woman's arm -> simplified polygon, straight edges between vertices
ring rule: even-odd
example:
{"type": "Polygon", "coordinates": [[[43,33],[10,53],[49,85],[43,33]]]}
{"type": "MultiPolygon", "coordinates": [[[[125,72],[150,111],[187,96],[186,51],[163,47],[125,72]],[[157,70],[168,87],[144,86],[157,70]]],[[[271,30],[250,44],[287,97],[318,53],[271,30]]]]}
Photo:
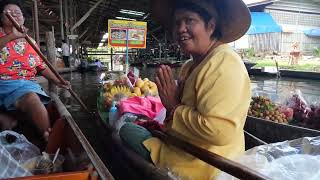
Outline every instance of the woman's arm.
{"type": "Polygon", "coordinates": [[[67,86],[70,86],[70,83],[68,81],[62,82],[58,79],[54,73],[48,68],[43,69],[45,70],[40,71],[40,74],[46,78],[48,80],[52,82],[58,86],[64,88],[70,88],[67,86]]]}

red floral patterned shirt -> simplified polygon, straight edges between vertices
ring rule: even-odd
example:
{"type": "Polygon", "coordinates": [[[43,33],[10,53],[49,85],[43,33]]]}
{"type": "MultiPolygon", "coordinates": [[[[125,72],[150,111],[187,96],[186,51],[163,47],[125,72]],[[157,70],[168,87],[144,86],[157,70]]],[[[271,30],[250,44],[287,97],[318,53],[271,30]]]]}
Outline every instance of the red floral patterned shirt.
{"type": "MultiPolygon", "coordinates": [[[[6,45],[0,52],[0,80],[18,80],[22,79],[27,80],[35,80],[35,76],[39,70],[40,71],[45,70],[46,66],[41,59],[34,50],[29,43],[16,40],[6,43],[6,45]]],[[[6,35],[0,27],[0,38],[6,35]]]]}

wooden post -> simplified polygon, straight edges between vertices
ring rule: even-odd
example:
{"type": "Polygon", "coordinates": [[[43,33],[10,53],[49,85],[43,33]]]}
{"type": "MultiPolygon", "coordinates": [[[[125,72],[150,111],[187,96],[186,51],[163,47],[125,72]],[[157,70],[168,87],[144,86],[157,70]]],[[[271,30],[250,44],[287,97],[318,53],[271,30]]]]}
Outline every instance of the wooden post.
{"type": "MultiPolygon", "coordinates": [[[[56,65],[56,54],[55,41],[54,37],[53,32],[46,32],[46,39],[47,51],[47,55],[48,59],[53,66],[55,67],[56,65]]],[[[57,89],[56,85],[52,84],[54,83],[49,82],[49,91],[57,94],[57,89]]]]}
{"type": "Polygon", "coordinates": [[[66,39],[64,37],[64,29],[63,14],[63,4],[62,0],[59,0],[60,14],[60,24],[61,38],[62,40],[66,39]]]}
{"type": "MultiPolygon", "coordinates": [[[[68,0],[64,0],[65,12],[65,20],[66,30],[65,28],[66,32],[66,36],[69,35],[70,24],[69,15],[68,4],[68,0]]],[[[67,37],[66,40],[67,44],[69,44],[69,40],[67,37]]]]}
{"type": "MultiPolygon", "coordinates": [[[[74,25],[75,19],[74,15],[75,9],[74,10],[75,6],[74,4],[75,2],[73,0],[69,0],[70,4],[69,9],[69,17],[70,21],[69,19],[70,27],[71,27],[74,25]]],[[[75,45],[75,41],[74,39],[70,39],[69,44],[70,45],[71,43],[72,49],[70,56],[71,57],[75,58],[76,57],[75,55],[76,49],[75,45]]],[[[71,28],[70,29],[70,35],[74,35],[74,30],[71,28]]],[[[69,58],[70,69],[71,71],[72,66],[71,62],[71,58],[69,58]]]]}
{"type": "Polygon", "coordinates": [[[33,13],[34,12],[33,16],[35,36],[35,41],[37,42],[38,46],[40,46],[40,42],[39,29],[38,13],[38,9],[37,2],[36,0],[33,0],[33,11],[34,9],[33,13]]]}
{"type": "Polygon", "coordinates": [[[113,48],[111,46],[111,71],[113,71],[113,48]]]}

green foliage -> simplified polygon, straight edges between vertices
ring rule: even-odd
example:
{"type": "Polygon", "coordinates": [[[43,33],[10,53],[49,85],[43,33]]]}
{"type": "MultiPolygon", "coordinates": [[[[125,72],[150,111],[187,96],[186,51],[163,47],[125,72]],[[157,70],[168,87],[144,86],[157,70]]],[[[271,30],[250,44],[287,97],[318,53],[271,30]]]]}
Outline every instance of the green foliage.
{"type": "Polygon", "coordinates": [[[90,56],[88,56],[87,59],[88,62],[93,62],[93,58],[90,56]]]}
{"type": "Polygon", "coordinates": [[[314,50],[314,55],[318,57],[320,57],[320,47],[315,47],[314,50]]]}
{"type": "MultiPolygon", "coordinates": [[[[298,65],[292,66],[288,64],[288,61],[279,60],[278,62],[279,66],[280,69],[297,70],[301,71],[316,72],[320,72],[320,62],[317,60],[300,61],[298,65]]],[[[254,68],[259,68],[269,66],[275,66],[275,64],[274,60],[264,59],[265,60],[260,60],[252,61],[258,64],[254,66],[256,67],[254,68]]]]}
{"type": "Polygon", "coordinates": [[[249,58],[256,56],[255,55],[254,49],[253,48],[249,48],[245,50],[245,56],[249,58]]]}

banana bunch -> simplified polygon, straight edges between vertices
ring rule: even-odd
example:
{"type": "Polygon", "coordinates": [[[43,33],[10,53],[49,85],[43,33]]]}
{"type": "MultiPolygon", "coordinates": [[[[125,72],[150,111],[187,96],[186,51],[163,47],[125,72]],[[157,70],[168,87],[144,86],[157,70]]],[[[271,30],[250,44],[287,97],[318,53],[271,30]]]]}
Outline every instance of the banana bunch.
{"type": "Polygon", "coordinates": [[[113,86],[110,91],[111,94],[123,93],[125,95],[130,96],[131,94],[131,92],[129,88],[125,86],[113,86]]]}
{"type": "Polygon", "coordinates": [[[128,87],[124,86],[113,86],[108,90],[110,91],[105,92],[104,95],[105,102],[107,107],[111,104],[113,100],[117,100],[119,101],[123,98],[127,97],[131,97],[132,95],[131,91],[128,87]]]}

